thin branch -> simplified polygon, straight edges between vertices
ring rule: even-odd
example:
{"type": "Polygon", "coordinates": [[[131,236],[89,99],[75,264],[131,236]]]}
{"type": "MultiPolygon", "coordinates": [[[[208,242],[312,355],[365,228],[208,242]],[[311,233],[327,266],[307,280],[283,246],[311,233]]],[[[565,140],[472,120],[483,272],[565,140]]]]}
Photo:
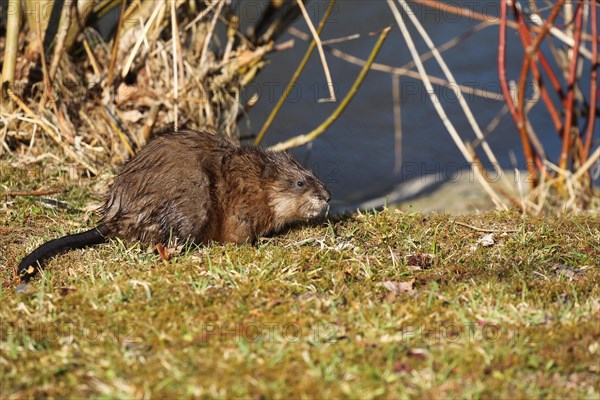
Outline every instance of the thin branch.
{"type": "MultiPolygon", "coordinates": [[[[499,78],[502,91],[510,113],[515,123],[519,124],[520,118],[520,114],[516,108],[508,85],[506,73],[506,34],[507,12],[507,0],[500,0],[501,12],[499,34],[498,64],[499,78]]],[[[537,173],[535,167],[534,156],[528,136],[523,130],[519,130],[527,165],[528,172],[532,178],[530,184],[531,188],[536,187],[538,182],[537,173]]]]}
{"type": "MultiPolygon", "coordinates": [[[[502,24],[501,18],[498,18],[482,14],[473,10],[471,10],[432,0],[412,0],[416,3],[422,4],[432,8],[473,19],[484,21],[490,24],[502,24]]],[[[572,38],[570,38],[557,28],[552,27],[550,33],[559,40],[570,47],[574,47],[574,43],[572,38]]],[[[539,32],[540,28],[543,24],[541,18],[535,18],[536,14],[531,16],[531,20],[537,25],[534,29],[539,32]]],[[[588,50],[584,47],[580,45],[580,51],[587,59],[592,59],[592,56],[588,50]]],[[[517,23],[510,21],[505,21],[504,25],[516,30],[519,27],[517,23]]],[[[600,40],[600,38],[595,38],[592,36],[589,40],[600,40]]]]}
{"type": "Polygon", "coordinates": [[[476,177],[484,189],[496,204],[500,207],[507,209],[507,207],[485,179],[480,170],[475,164],[475,159],[462,140],[460,136],[446,114],[426,72],[407,26],[398,8],[392,0],[386,0],[407,44],[413,60],[415,63],[427,92],[433,105],[456,145],[467,161],[471,163],[474,167],[476,177]]]}
{"type": "Polygon", "coordinates": [[[583,12],[583,6],[579,4],[576,12],[575,29],[575,44],[571,58],[570,66],[569,70],[568,89],[565,119],[562,147],[559,164],[559,168],[563,170],[567,168],[568,160],[568,156],[570,151],[572,140],[571,129],[573,125],[574,100],[575,94],[575,82],[577,78],[577,67],[579,59],[579,44],[581,39],[583,12]]]}
{"type": "MultiPolygon", "coordinates": [[[[396,67],[384,64],[374,62],[370,70],[382,72],[399,76],[405,76],[420,80],[420,74],[416,71],[411,70],[403,67],[396,67]]],[[[474,88],[464,85],[458,85],[458,87],[463,93],[488,99],[498,101],[503,100],[502,95],[490,91],[474,88]]],[[[363,67],[367,61],[330,46],[324,46],[324,49],[328,51],[334,56],[352,64],[363,67]]],[[[446,80],[428,74],[430,81],[438,86],[449,87],[450,83],[446,80]]],[[[289,33],[297,37],[302,40],[308,40],[309,36],[298,30],[293,27],[289,29],[289,33]]]]}
{"type": "Polygon", "coordinates": [[[328,65],[327,64],[321,41],[319,35],[316,30],[307,12],[302,0],[297,0],[297,3],[310,30],[316,43],[323,67],[326,78],[327,83],[330,97],[327,99],[319,99],[318,102],[337,102],[336,98],[332,80],[328,65]]]}
{"type": "Polygon", "coordinates": [[[186,31],[193,27],[194,25],[200,21],[219,3],[218,1],[214,1],[213,3],[209,5],[206,9],[202,10],[197,16],[184,27],[185,32],[186,31]]]}
{"type": "MultiPolygon", "coordinates": [[[[548,19],[545,23],[541,31],[536,38],[533,44],[526,48],[525,55],[519,80],[518,97],[517,107],[519,107],[518,112],[518,120],[517,125],[521,138],[529,137],[527,118],[525,100],[525,95],[528,72],[532,63],[532,56],[537,53],[539,47],[548,32],[554,21],[558,16],[562,6],[565,0],[558,0],[551,13],[548,19]]],[[[526,36],[521,38],[526,41],[526,36]]],[[[518,11],[514,8],[515,14],[518,11]]],[[[524,24],[521,18],[520,23],[524,24]]]]}
{"type": "Polygon", "coordinates": [[[457,221],[454,221],[454,224],[468,228],[479,232],[490,233],[510,233],[519,232],[519,230],[517,229],[493,229],[481,228],[461,222],[457,221]]]}
{"type": "Polygon", "coordinates": [[[220,0],[218,7],[212,19],[207,33],[205,39],[199,63],[200,66],[203,66],[205,63],[208,51],[208,49],[218,18],[222,10],[226,0],[220,0]]]}
{"type": "Polygon", "coordinates": [[[392,27],[386,27],[381,33],[367,61],[356,80],[345,97],[334,112],[318,127],[307,134],[297,136],[286,141],[277,144],[269,148],[271,151],[282,151],[291,148],[300,146],[310,142],[319,136],[336,120],[351,101],[361,84],[369,71],[371,66],[381,47],[388,35],[392,27]]]}
{"type": "Polygon", "coordinates": [[[392,75],[392,87],[393,105],[394,127],[395,154],[394,173],[399,173],[401,169],[402,165],[402,126],[400,92],[400,78],[396,75],[392,75]]]}
{"type": "Polygon", "coordinates": [[[328,45],[346,42],[356,40],[361,38],[361,34],[356,33],[358,34],[353,34],[337,38],[334,38],[326,40],[322,40],[322,42],[321,42],[323,46],[328,45]]]}
{"type": "MultiPolygon", "coordinates": [[[[596,121],[596,113],[598,101],[598,71],[599,67],[598,54],[598,41],[592,41],[592,50],[593,60],[590,72],[590,102],[587,126],[587,130],[583,152],[580,153],[580,161],[583,162],[587,159],[591,149],[592,139],[595,131],[596,121]]],[[[592,37],[598,37],[598,22],[597,7],[590,0],[591,16],[591,33],[592,37]]]]}
{"type": "MultiPolygon", "coordinates": [[[[525,94],[528,73],[532,63],[532,59],[534,54],[538,53],[539,46],[548,33],[554,21],[558,16],[563,4],[566,0],[558,0],[551,13],[548,19],[544,24],[541,31],[536,38],[533,44],[525,49],[525,59],[523,63],[519,82],[518,99],[518,103],[520,118],[519,129],[526,129],[525,94]]],[[[537,67],[534,62],[534,76],[539,86],[543,100],[546,105],[558,132],[562,131],[562,126],[560,119],[556,110],[544,87],[537,67]]],[[[528,41],[526,37],[522,36],[522,40],[528,41]]]]}
{"type": "MultiPolygon", "coordinates": [[[[470,19],[474,19],[478,20],[483,21],[490,24],[500,24],[501,22],[499,18],[488,15],[482,14],[476,11],[463,8],[443,2],[432,0],[412,0],[416,3],[424,5],[444,12],[448,12],[453,14],[462,16],[470,19]]],[[[508,26],[512,28],[516,28],[518,26],[513,22],[508,22],[508,26]]]]}
{"type": "MultiPolygon", "coordinates": [[[[571,37],[567,36],[564,32],[557,28],[553,26],[550,29],[550,33],[557,39],[567,45],[572,49],[570,50],[576,49],[584,57],[590,60],[593,60],[593,57],[589,50],[582,44],[581,45],[581,40],[576,41],[571,37]]],[[[542,18],[531,18],[531,21],[540,27],[542,24],[542,18]]],[[[597,42],[598,39],[594,40],[594,37],[592,37],[592,42],[595,41],[597,42]]]]}
{"type": "MultiPolygon", "coordinates": [[[[282,95],[271,112],[266,121],[265,121],[254,142],[255,146],[259,145],[263,138],[266,131],[272,123],[294,86],[297,80],[304,69],[316,45],[316,41],[314,39],[310,44],[303,58],[291,78],[282,95]]],[[[317,34],[320,34],[324,27],[326,22],[330,15],[335,4],[335,0],[331,0],[327,9],[317,29],[317,34]]]]}
{"type": "Polygon", "coordinates": [[[595,151],[585,162],[573,175],[573,179],[577,180],[590,169],[593,165],[595,163],[600,159],[600,146],[598,147],[597,147],[595,151]]]}
{"type": "MultiPolygon", "coordinates": [[[[483,132],[484,137],[489,136],[498,126],[503,118],[508,112],[508,108],[505,103],[484,129],[483,132]]],[[[473,148],[477,148],[479,145],[479,141],[475,139],[472,143],[473,148]]]]}
{"type": "MultiPolygon", "coordinates": [[[[562,89],[561,84],[555,74],[545,56],[538,48],[535,54],[539,61],[543,69],[547,74],[551,84],[561,100],[564,107],[566,98],[566,97],[562,89]]],[[[518,31],[524,48],[528,48],[531,44],[532,40],[532,36],[528,26],[525,22],[523,15],[517,3],[513,3],[512,9],[518,24],[518,31]]],[[[541,81],[539,70],[535,62],[532,66],[535,79],[542,88],[544,87],[541,81]]],[[[542,21],[541,17],[536,19],[536,23],[542,21]]],[[[562,134],[562,128],[561,130],[559,134],[562,134]]]]}
{"type": "MultiPolygon", "coordinates": [[[[486,22],[482,22],[470,28],[466,31],[454,37],[441,45],[437,46],[437,50],[442,53],[452,48],[461,43],[476,33],[488,27],[493,26],[486,22]]],[[[433,57],[433,51],[429,50],[428,52],[421,55],[420,59],[424,62],[433,57]]],[[[403,68],[412,69],[416,65],[412,60],[401,66],[403,68]]]]}
{"type": "Polygon", "coordinates": [[[425,42],[444,74],[446,78],[450,83],[450,88],[454,93],[459,102],[459,104],[476,136],[479,140],[486,155],[502,179],[508,190],[512,191],[513,187],[507,179],[501,168],[499,163],[481,130],[470,108],[465,100],[463,95],[457,88],[458,84],[453,74],[431,39],[408,4],[405,0],[398,0],[411,21],[425,42]]]}
{"type": "Polygon", "coordinates": [[[53,189],[41,189],[33,191],[12,191],[0,192],[0,196],[7,197],[12,197],[35,196],[43,196],[62,192],[65,188],[57,188],[53,189]]]}

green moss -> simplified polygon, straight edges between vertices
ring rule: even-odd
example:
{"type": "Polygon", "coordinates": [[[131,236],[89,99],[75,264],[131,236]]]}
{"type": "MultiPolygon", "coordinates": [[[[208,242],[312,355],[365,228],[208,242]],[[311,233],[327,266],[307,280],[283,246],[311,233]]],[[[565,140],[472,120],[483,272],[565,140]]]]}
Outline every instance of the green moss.
{"type": "MultiPolygon", "coordinates": [[[[21,257],[45,240],[90,227],[95,219],[93,213],[78,211],[100,198],[82,184],[66,183],[66,190],[55,197],[68,203],[69,210],[44,208],[34,196],[3,199],[0,247],[2,288],[0,294],[0,373],[2,397],[177,397],[202,396],[222,398],[240,397],[295,398],[351,397],[356,398],[395,397],[597,398],[599,394],[600,322],[600,222],[597,217],[567,216],[546,219],[526,217],[510,211],[458,217],[399,212],[394,210],[315,221],[250,245],[189,247],[166,261],[147,251],[147,246],[117,242],[60,256],[48,264],[45,273],[31,284],[28,294],[15,294],[13,271],[21,257]],[[485,234],[454,222],[496,230],[493,247],[476,246],[477,240],[485,234]],[[388,287],[414,279],[413,287],[393,294],[388,287]]],[[[21,169],[2,169],[4,190],[33,190],[61,182],[61,173],[25,181],[28,175],[21,169]]]]}

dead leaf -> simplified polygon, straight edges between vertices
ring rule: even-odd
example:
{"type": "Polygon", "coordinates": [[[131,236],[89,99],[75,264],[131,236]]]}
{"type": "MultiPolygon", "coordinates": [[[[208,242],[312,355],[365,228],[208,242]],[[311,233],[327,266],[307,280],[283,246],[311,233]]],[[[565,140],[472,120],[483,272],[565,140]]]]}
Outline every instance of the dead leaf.
{"type": "Polygon", "coordinates": [[[493,233],[489,233],[479,238],[476,243],[481,246],[484,247],[489,247],[494,245],[495,243],[494,238],[495,234],[493,233]]]}
{"type": "Polygon", "coordinates": [[[135,123],[141,120],[144,116],[139,110],[133,109],[131,110],[123,111],[119,113],[120,117],[125,120],[132,123],[135,123]]]}
{"type": "Polygon", "coordinates": [[[426,349],[420,348],[413,348],[415,349],[410,349],[406,352],[410,358],[419,359],[426,359],[428,356],[428,352],[426,349]]]}
{"type": "Polygon", "coordinates": [[[165,247],[160,243],[156,244],[156,249],[162,260],[168,261],[169,260],[171,255],[176,251],[176,247],[165,247]]]}
{"type": "Polygon", "coordinates": [[[478,246],[486,247],[490,247],[494,245],[495,244],[494,237],[495,233],[489,233],[479,238],[474,245],[473,244],[470,248],[471,252],[476,250],[478,246]]]}
{"type": "Polygon", "coordinates": [[[553,262],[549,263],[550,269],[558,276],[563,277],[569,280],[574,280],[578,279],[581,275],[583,271],[580,269],[570,266],[559,263],[553,262]]]}
{"type": "Polygon", "coordinates": [[[385,300],[389,302],[394,300],[398,294],[406,293],[411,294],[415,292],[413,286],[416,279],[410,279],[412,280],[402,282],[394,281],[386,281],[382,282],[382,286],[383,286],[391,292],[386,296],[385,300]]]}

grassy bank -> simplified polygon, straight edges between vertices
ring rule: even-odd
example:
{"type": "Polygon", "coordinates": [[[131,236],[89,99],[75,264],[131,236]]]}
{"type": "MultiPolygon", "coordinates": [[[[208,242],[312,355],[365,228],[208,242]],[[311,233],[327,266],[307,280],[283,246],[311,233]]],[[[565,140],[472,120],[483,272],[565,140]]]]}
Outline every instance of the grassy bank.
{"type": "MultiPolygon", "coordinates": [[[[71,252],[50,262],[44,275],[33,282],[25,294],[14,293],[13,269],[21,257],[45,240],[92,226],[94,213],[82,211],[89,203],[101,200],[89,182],[75,183],[59,172],[44,177],[43,187],[64,187],[56,197],[66,202],[62,208],[47,208],[38,196],[4,197],[2,201],[0,247],[2,288],[0,294],[0,357],[1,397],[164,397],[182,396],[295,398],[304,397],[507,397],[597,398],[599,394],[600,314],[600,222],[597,217],[569,216],[553,219],[530,218],[514,213],[492,212],[478,216],[421,215],[389,210],[378,213],[348,216],[298,227],[253,245],[183,249],[166,262],[140,245],[116,242],[92,249],[71,252]],[[492,242],[477,242],[487,234],[474,228],[496,230],[492,242]]],[[[40,182],[22,168],[2,167],[3,190],[36,190],[40,182]],[[29,189],[22,182],[32,182],[29,189]]]]}

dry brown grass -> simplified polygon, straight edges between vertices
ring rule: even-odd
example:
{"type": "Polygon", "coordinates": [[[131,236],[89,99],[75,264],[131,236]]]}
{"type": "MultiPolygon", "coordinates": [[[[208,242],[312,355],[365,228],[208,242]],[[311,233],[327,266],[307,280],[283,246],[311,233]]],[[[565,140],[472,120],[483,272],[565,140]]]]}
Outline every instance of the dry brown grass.
{"type": "MultiPolygon", "coordinates": [[[[249,83],[264,64],[264,56],[275,49],[272,41],[264,38],[249,40],[238,28],[237,17],[220,0],[206,4],[205,8],[195,9],[189,3],[177,2],[177,7],[168,2],[142,2],[139,8],[131,6],[117,25],[120,29],[117,39],[107,42],[90,25],[83,29],[72,46],[41,52],[44,33],[35,26],[24,25],[24,33],[18,36],[14,83],[6,91],[0,118],[0,153],[10,153],[28,162],[47,157],[65,158],[80,164],[82,170],[95,175],[99,166],[128,159],[158,130],[184,126],[197,129],[214,129],[229,137],[238,138],[237,122],[250,105],[240,103],[240,90],[249,83]]],[[[6,37],[0,43],[0,54],[4,54],[6,37]]],[[[60,27],[56,42],[61,43],[60,27]]]]}

